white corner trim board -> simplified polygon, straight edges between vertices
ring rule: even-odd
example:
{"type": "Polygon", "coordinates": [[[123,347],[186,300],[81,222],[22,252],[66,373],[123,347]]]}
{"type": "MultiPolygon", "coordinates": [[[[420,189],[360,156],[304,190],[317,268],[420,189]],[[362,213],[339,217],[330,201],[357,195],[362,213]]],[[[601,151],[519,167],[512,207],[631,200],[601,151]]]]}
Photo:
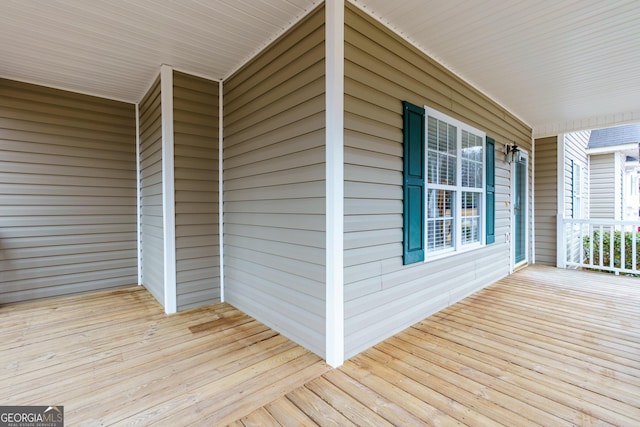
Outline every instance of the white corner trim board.
{"type": "Polygon", "coordinates": [[[162,188],[164,251],[164,292],[165,312],[169,314],[176,313],[177,309],[176,258],[175,229],[175,191],[174,168],[174,137],[173,114],[173,67],[162,64],[161,69],[161,117],[162,123],[162,188]]]}
{"type": "Polygon", "coordinates": [[[344,171],[344,135],[343,131],[344,99],[344,0],[326,0],[325,50],[326,83],[326,303],[326,352],[325,359],[330,366],[337,367],[344,363],[344,313],[343,280],[343,222],[344,206],[343,197],[344,171]]]}
{"type": "Polygon", "coordinates": [[[566,254],[563,239],[559,236],[564,236],[564,226],[565,204],[564,200],[565,170],[565,142],[564,144],[565,136],[564,132],[557,135],[557,164],[556,168],[558,176],[557,177],[557,225],[556,234],[557,238],[556,255],[556,266],[560,268],[566,268],[566,254]]]}
{"type": "Polygon", "coordinates": [[[224,99],[223,90],[224,86],[222,80],[219,83],[219,109],[218,113],[219,117],[219,150],[218,155],[219,159],[218,168],[218,182],[219,224],[219,275],[220,297],[221,302],[225,302],[224,285],[224,224],[223,220],[224,216],[223,207],[223,137],[224,139],[223,118],[223,97],[224,99]]]}
{"type": "Polygon", "coordinates": [[[137,264],[138,286],[141,286],[143,282],[142,273],[142,235],[141,231],[142,225],[141,186],[141,166],[140,143],[140,122],[139,103],[135,103],[136,139],[136,202],[137,212],[136,216],[137,248],[137,264]]]}
{"type": "Polygon", "coordinates": [[[536,221],[535,216],[535,190],[536,192],[535,183],[535,168],[536,164],[535,159],[535,152],[536,148],[535,143],[535,139],[532,135],[531,140],[531,154],[530,161],[531,175],[531,202],[531,222],[531,239],[530,243],[531,251],[531,263],[534,264],[536,263],[536,229],[535,225],[536,221]]]}

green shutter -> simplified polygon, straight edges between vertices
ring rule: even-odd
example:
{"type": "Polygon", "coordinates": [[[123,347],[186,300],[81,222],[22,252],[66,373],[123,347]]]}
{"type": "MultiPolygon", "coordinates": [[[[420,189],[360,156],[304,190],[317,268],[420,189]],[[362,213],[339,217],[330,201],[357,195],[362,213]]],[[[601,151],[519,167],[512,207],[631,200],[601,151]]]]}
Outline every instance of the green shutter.
{"type": "Polygon", "coordinates": [[[495,140],[487,136],[486,141],[486,202],[487,206],[486,211],[486,244],[491,244],[495,242],[495,140]]]}
{"type": "Polygon", "coordinates": [[[424,200],[425,170],[424,164],[425,154],[425,109],[403,101],[403,119],[404,129],[403,148],[404,156],[403,160],[404,166],[403,173],[404,177],[403,186],[403,264],[409,264],[419,262],[424,260],[425,225],[424,214],[425,205],[424,200]]]}

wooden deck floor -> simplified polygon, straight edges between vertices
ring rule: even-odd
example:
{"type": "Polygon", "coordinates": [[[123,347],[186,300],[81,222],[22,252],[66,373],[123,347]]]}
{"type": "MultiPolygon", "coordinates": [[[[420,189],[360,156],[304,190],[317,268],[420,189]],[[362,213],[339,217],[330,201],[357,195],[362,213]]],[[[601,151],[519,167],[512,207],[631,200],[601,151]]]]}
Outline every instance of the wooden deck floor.
{"type": "Polygon", "coordinates": [[[346,362],[340,369],[332,370],[312,354],[225,303],[166,317],[157,303],[141,288],[55,299],[0,308],[0,405],[64,405],[67,425],[231,425],[235,426],[360,425],[491,425],[524,426],[603,425],[640,426],[640,279],[532,266],[427,319],[346,362]]]}

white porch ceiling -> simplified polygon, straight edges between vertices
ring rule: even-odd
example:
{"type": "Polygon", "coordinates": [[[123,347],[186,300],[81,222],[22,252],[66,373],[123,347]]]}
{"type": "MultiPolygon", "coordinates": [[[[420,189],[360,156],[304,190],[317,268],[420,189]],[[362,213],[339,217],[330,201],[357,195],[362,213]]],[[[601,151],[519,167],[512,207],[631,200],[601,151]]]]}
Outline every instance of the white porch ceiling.
{"type": "Polygon", "coordinates": [[[596,128],[640,120],[640,2],[636,0],[480,0],[405,0],[392,2],[387,0],[354,0],[354,2],[454,72],[494,99],[534,128],[534,134],[549,135],[568,130],[596,128]]]}
{"type": "Polygon", "coordinates": [[[216,80],[222,80],[281,34],[322,1],[320,0],[29,0],[0,0],[0,77],[40,84],[131,102],[139,101],[159,72],[162,64],[172,65],[176,69],[216,80]]]}
{"type": "MultiPolygon", "coordinates": [[[[467,81],[497,101],[532,127],[537,135],[640,121],[640,2],[636,0],[477,0],[354,0],[355,4],[389,26],[467,81]]],[[[322,0],[55,0],[1,0],[0,5],[0,77],[24,81],[133,102],[139,101],[164,62],[177,69],[217,80],[224,79],[318,4],[322,0]]]]}

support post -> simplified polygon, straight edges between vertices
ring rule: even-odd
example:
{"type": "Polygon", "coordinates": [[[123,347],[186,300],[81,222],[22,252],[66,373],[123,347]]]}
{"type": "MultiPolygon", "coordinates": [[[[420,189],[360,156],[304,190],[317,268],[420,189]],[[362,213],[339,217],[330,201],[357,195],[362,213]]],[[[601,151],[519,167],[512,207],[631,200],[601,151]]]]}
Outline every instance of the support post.
{"type": "Polygon", "coordinates": [[[325,47],[326,89],[326,289],[326,362],[334,368],[344,364],[344,292],[343,255],[344,249],[343,230],[344,208],[344,51],[344,0],[326,0],[325,47]]]}
{"type": "Polygon", "coordinates": [[[161,69],[161,106],[162,150],[162,194],[164,258],[164,291],[165,313],[170,314],[177,312],[177,288],[175,226],[175,185],[174,162],[174,134],[173,111],[173,67],[162,64],[161,69]]]}

